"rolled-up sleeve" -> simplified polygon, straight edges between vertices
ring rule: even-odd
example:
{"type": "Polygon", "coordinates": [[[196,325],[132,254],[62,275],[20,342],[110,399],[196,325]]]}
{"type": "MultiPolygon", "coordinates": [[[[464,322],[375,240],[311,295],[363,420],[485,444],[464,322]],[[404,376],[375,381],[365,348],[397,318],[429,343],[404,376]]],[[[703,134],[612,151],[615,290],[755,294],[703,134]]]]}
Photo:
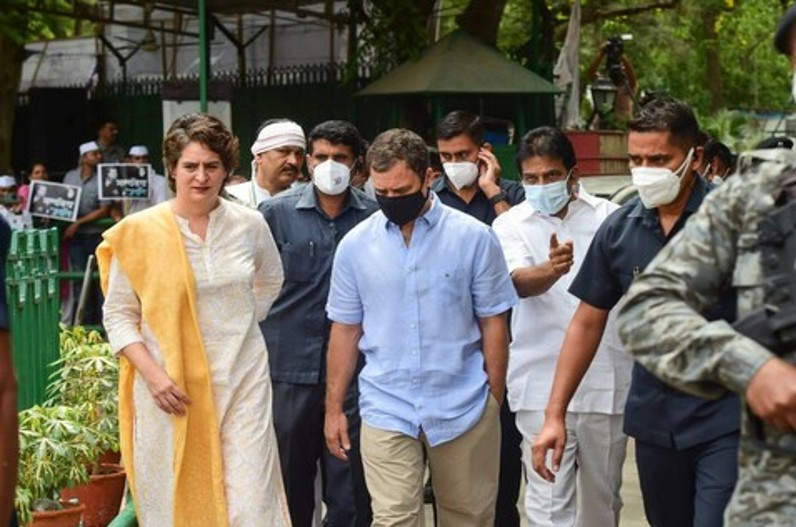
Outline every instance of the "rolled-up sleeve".
{"type": "Polygon", "coordinates": [[[108,284],[103,309],[104,317],[103,321],[111,348],[117,354],[127,346],[136,342],[144,342],[141,332],[141,307],[140,302],[131,285],[115,257],[112,256],[108,278],[108,284]]]}
{"type": "Polygon", "coordinates": [[[344,238],[338,247],[333,264],[331,278],[330,291],[326,307],[327,315],[331,321],[345,324],[360,324],[363,319],[363,304],[357,284],[355,272],[356,268],[350,244],[344,238]]]}
{"type": "Polygon", "coordinates": [[[471,291],[475,315],[481,318],[498,315],[511,309],[519,300],[514,287],[497,237],[493,231],[489,229],[482,232],[477,241],[477,246],[471,291]]]}
{"type": "Polygon", "coordinates": [[[730,283],[735,268],[740,224],[744,214],[746,192],[740,186],[744,181],[738,177],[712,192],[681,232],[656,257],[632,285],[618,317],[620,335],[629,351],[642,365],[664,381],[680,389],[700,396],[715,397],[722,395],[726,388],[742,394],[755,371],[773,355],[754,341],[736,332],[731,325],[722,320],[709,322],[700,313],[715,303],[730,283]]]}
{"type": "Polygon", "coordinates": [[[498,217],[493,225],[494,231],[499,241],[509,272],[511,273],[519,269],[532,266],[534,264],[529,251],[518,231],[517,224],[511,222],[506,220],[506,214],[498,217]]]}

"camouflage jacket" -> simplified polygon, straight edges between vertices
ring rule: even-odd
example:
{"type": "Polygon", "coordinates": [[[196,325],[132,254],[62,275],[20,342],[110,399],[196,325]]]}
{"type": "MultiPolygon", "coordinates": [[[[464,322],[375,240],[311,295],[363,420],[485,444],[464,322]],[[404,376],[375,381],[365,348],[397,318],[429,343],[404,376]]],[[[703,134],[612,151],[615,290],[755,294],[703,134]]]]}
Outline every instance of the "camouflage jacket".
{"type": "MultiPolygon", "coordinates": [[[[724,320],[708,322],[698,314],[714,302],[729,286],[737,289],[738,319],[763,304],[765,295],[758,243],[758,223],[774,206],[774,197],[781,185],[781,175],[785,169],[796,167],[796,151],[772,150],[744,154],[749,159],[756,159],[754,166],[733,177],[706,197],[699,211],[692,216],[684,228],[656,257],[630,288],[618,320],[620,334],[629,352],[647,369],[666,382],[684,391],[714,398],[730,390],[743,395],[748,382],[759,367],[774,355],[754,341],[738,333],[724,320]]],[[[767,448],[755,441],[749,416],[743,418],[739,481],[726,513],[726,526],[793,525],[796,520],[796,455],[783,454],[777,447],[796,449],[796,435],[783,433],[766,425],[764,434],[775,448],[767,448]]],[[[785,359],[796,363],[796,353],[792,352],[785,359]]]]}

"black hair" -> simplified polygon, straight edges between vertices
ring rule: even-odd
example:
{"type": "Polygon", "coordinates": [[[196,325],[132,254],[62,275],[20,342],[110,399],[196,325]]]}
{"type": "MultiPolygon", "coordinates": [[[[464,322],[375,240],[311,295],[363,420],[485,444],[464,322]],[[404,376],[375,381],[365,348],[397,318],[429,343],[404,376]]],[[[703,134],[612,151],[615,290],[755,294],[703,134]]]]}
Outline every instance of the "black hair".
{"type": "Polygon", "coordinates": [[[398,162],[404,161],[410,169],[423,181],[429,166],[429,154],[427,146],[419,135],[409,130],[396,128],[385,131],[375,138],[366,155],[366,166],[368,171],[384,172],[390,169],[398,162]]]}
{"type": "Polygon", "coordinates": [[[437,125],[436,130],[436,139],[448,140],[463,134],[471,138],[474,143],[479,146],[483,143],[484,127],[482,120],[477,116],[469,112],[461,110],[457,110],[447,114],[437,125]]]}
{"type": "Polygon", "coordinates": [[[312,129],[307,138],[308,147],[307,154],[312,155],[314,141],[321,139],[327,140],[332,144],[342,144],[350,147],[355,158],[363,156],[366,150],[365,143],[358,130],[352,123],[342,120],[329,120],[319,124],[312,129]]]}
{"type": "Polygon", "coordinates": [[[734,157],[730,149],[723,143],[715,139],[709,139],[704,146],[704,151],[703,155],[708,163],[712,163],[715,158],[719,158],[728,166],[732,166],[734,161],[734,157]]]}
{"type": "Polygon", "coordinates": [[[561,160],[567,170],[571,170],[578,162],[572,144],[566,135],[558,128],[543,126],[527,132],[520,141],[517,147],[516,162],[519,172],[522,173],[522,163],[529,158],[536,157],[549,157],[561,160]]]}
{"type": "Polygon", "coordinates": [[[660,94],[653,94],[640,101],[638,113],[628,124],[628,130],[632,132],[670,132],[672,141],[687,150],[700,144],[700,128],[692,109],[684,102],[668,95],[660,94]]]}

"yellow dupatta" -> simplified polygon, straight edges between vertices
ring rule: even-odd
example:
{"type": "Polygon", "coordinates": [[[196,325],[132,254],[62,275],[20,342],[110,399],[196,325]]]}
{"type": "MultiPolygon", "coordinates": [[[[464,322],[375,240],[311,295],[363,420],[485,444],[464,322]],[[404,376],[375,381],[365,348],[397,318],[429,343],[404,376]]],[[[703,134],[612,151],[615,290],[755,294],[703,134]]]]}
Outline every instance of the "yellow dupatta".
{"type": "MultiPolygon", "coordinates": [[[[173,516],[175,526],[226,527],[228,523],[219,428],[209,369],[197,317],[195,279],[182,242],[182,236],[169,203],[164,203],[126,218],[103,234],[104,240],[96,250],[103,292],[107,290],[111,258],[115,257],[141,303],[142,317],[150,327],[163,353],[167,373],[192,401],[185,416],[172,417],[174,432],[174,493],[173,516]]],[[[120,445],[131,489],[136,498],[136,483],[133,462],[133,426],[135,413],[133,395],[134,367],[122,356],[119,391],[120,445]]]]}

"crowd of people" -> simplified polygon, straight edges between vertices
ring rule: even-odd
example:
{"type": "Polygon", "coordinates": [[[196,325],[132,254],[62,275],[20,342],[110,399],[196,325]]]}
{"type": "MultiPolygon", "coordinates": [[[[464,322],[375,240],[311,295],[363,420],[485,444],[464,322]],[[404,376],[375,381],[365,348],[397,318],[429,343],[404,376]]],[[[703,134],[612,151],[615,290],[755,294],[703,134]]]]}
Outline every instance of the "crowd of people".
{"type": "MultiPolygon", "coordinates": [[[[79,146],[80,163],[63,181],[82,189],[77,219],[64,231],[75,266],[97,255],[104,297],[103,324],[122,365],[119,398],[121,448],[139,524],[146,526],[424,526],[424,487],[429,473],[436,518],[441,526],[514,527],[520,523],[516,504],[525,475],[524,507],[530,526],[619,526],[622,476],[628,437],[633,437],[645,515],[653,527],[790,525],[795,515],[796,372],[790,331],[775,332],[776,349],[764,348],[746,328],[766,320],[789,331],[789,319],[775,318],[796,300],[791,261],[783,282],[767,283],[765,274],[789,254],[794,224],[770,238],[765,221],[795,198],[791,140],[776,137],[737,159],[725,145],[706,139],[689,104],[664,94],[640,100],[628,122],[628,160],[638,197],[621,206],[589,194],[580,183],[577,156],[565,132],[549,126],[528,131],[517,143],[518,182],[505,179],[478,115],[456,110],[439,120],[433,151],[414,131],[391,128],[368,144],[351,122],[331,119],[305,133],[298,123],[284,118],[264,121],[251,144],[251,179],[234,185],[240,141],[217,117],[195,114],[179,117],[168,130],[163,143],[165,177],[152,174],[148,201],[112,202],[100,198],[96,167],[103,160],[148,164],[148,149],[140,144],[125,152],[114,145],[116,123],[104,123],[97,138],[79,146]],[[118,222],[104,233],[94,221],[105,216],[118,222]]],[[[0,519],[6,515],[15,442],[4,425],[0,519]]],[[[796,58],[796,9],[782,21],[775,43],[782,52],[796,58]]],[[[0,376],[0,411],[6,420],[13,401],[14,376],[0,376]]],[[[0,302],[0,367],[10,372],[5,306],[0,302]]],[[[0,220],[0,252],[6,250],[10,229],[0,220]]],[[[46,168],[37,164],[30,177],[47,179],[46,168]]],[[[0,197],[13,185],[0,176],[0,197]]]]}

